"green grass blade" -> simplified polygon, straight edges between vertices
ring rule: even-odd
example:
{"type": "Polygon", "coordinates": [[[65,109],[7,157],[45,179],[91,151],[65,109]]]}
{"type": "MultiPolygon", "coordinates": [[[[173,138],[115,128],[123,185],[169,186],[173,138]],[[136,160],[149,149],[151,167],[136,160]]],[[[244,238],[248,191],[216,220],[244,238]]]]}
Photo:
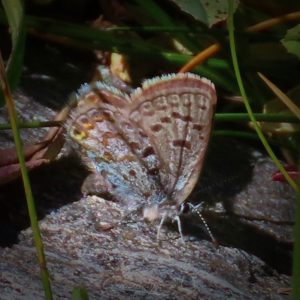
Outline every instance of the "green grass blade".
{"type": "Polygon", "coordinates": [[[70,299],[75,300],[89,300],[88,294],[86,289],[83,287],[78,287],[74,288],[72,294],[72,298],[70,299]]]}
{"type": "Polygon", "coordinates": [[[30,219],[37,256],[40,267],[41,277],[45,293],[45,298],[48,300],[53,300],[52,295],[50,283],[49,274],[47,269],[45,256],[44,253],[40,230],[39,229],[36,211],[29,179],[24,156],[23,147],[20,136],[17,123],[17,116],[14,104],[8,82],[6,78],[4,65],[1,53],[0,54],[0,83],[6,102],[11,124],[17,153],[21,171],[27,204],[30,219]]]}
{"type": "MultiPolygon", "coordinates": [[[[255,117],[256,121],[267,122],[280,122],[297,124],[300,123],[300,121],[296,116],[284,114],[272,113],[267,114],[265,113],[253,113],[254,118],[255,117]]],[[[215,121],[232,121],[249,122],[251,119],[248,113],[216,113],[215,116],[215,121]]]]}
{"type": "MultiPolygon", "coordinates": [[[[11,33],[12,41],[12,50],[8,62],[6,72],[8,80],[10,87],[14,90],[18,83],[21,75],[24,55],[25,43],[26,29],[24,23],[24,11],[23,6],[20,0],[1,0],[6,14],[10,29],[11,33]]],[[[0,107],[4,105],[4,99],[2,94],[0,100],[0,107]]]]}

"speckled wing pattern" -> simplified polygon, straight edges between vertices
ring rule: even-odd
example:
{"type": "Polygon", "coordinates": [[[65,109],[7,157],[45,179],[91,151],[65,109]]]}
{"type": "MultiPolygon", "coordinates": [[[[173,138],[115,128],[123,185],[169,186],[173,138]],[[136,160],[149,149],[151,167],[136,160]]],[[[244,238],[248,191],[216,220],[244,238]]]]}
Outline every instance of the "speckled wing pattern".
{"type": "Polygon", "coordinates": [[[137,89],[130,95],[125,94],[117,89],[99,82],[83,86],[79,91],[77,95],[78,104],[71,114],[66,126],[68,133],[78,146],[78,150],[84,162],[93,174],[91,178],[94,186],[91,190],[102,195],[108,194],[116,200],[124,203],[130,207],[173,204],[178,207],[184,202],[194,187],[200,173],[210,134],[214,109],[216,102],[216,94],[214,86],[209,80],[190,73],[183,74],[172,74],[151,79],[144,82],[142,87],[137,89]]]}
{"type": "Polygon", "coordinates": [[[194,187],[198,179],[203,163],[204,156],[210,135],[215,104],[216,104],[216,92],[213,84],[208,80],[192,74],[186,74],[168,75],[159,79],[157,78],[144,82],[142,89],[139,89],[132,94],[132,103],[128,106],[129,112],[129,119],[133,121],[136,126],[142,128],[149,138],[158,156],[160,163],[160,175],[167,194],[167,198],[179,205],[186,199],[194,187]]]}

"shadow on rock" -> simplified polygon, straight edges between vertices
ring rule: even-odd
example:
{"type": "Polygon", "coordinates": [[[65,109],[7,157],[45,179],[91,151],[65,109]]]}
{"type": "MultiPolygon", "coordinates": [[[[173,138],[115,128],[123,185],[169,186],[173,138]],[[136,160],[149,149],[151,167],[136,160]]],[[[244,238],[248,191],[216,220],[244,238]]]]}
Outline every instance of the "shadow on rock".
{"type": "MultiPolygon", "coordinates": [[[[67,157],[51,163],[31,172],[30,177],[33,194],[38,214],[38,218],[41,219],[47,214],[65,205],[81,198],[81,193],[80,189],[83,181],[88,173],[84,167],[80,165],[80,163],[76,157],[67,157]]],[[[17,242],[17,237],[20,231],[30,226],[29,218],[26,203],[22,180],[19,179],[0,187],[0,201],[2,209],[0,215],[0,246],[10,246],[17,242]]]]}
{"type": "MultiPolygon", "coordinates": [[[[290,274],[291,270],[292,240],[292,232],[295,207],[295,194],[287,185],[272,181],[271,176],[276,169],[271,160],[247,144],[237,143],[231,138],[213,138],[208,153],[204,171],[198,184],[190,199],[191,203],[195,205],[202,203],[201,212],[213,233],[220,244],[242,249],[259,257],[272,267],[283,273],[290,274]]],[[[183,227],[185,234],[195,236],[199,238],[209,238],[201,220],[197,214],[189,212],[182,219],[183,227]]]]}

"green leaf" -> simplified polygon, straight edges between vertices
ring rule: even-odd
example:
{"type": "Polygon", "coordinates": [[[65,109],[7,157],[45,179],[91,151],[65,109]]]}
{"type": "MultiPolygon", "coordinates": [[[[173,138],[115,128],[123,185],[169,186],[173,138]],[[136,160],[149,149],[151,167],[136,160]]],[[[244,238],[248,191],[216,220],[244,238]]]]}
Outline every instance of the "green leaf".
{"type": "Polygon", "coordinates": [[[73,289],[72,296],[72,300],[89,300],[88,294],[85,288],[83,287],[76,287],[73,289]]]}
{"type": "MultiPolygon", "coordinates": [[[[6,71],[9,84],[11,89],[14,90],[18,83],[20,78],[22,69],[24,53],[25,45],[25,36],[24,15],[24,11],[23,6],[21,0],[2,0],[2,2],[8,21],[10,29],[12,41],[12,50],[6,67],[6,71]]],[[[1,93],[0,102],[0,107],[4,105],[4,99],[1,93]]]]}
{"type": "Polygon", "coordinates": [[[18,0],[2,0],[2,3],[6,13],[11,30],[13,46],[14,44],[14,47],[17,41],[18,33],[22,22],[23,16],[23,8],[21,2],[18,0]]]}
{"type": "Polygon", "coordinates": [[[297,25],[289,30],[287,30],[287,32],[285,36],[281,41],[281,42],[288,52],[295,55],[299,58],[300,58],[300,24],[297,25]]]}
{"type": "Polygon", "coordinates": [[[194,17],[197,20],[202,22],[206,24],[208,24],[208,21],[206,12],[201,0],[196,0],[192,1],[188,0],[170,0],[173,2],[183,11],[194,17]]]}
{"type": "MultiPolygon", "coordinates": [[[[185,12],[189,14],[197,20],[204,23],[210,27],[219,22],[227,19],[228,13],[228,5],[227,1],[213,0],[208,1],[206,0],[170,0],[173,2],[185,12]]],[[[234,11],[235,11],[240,1],[236,0],[234,2],[234,11]]]]}

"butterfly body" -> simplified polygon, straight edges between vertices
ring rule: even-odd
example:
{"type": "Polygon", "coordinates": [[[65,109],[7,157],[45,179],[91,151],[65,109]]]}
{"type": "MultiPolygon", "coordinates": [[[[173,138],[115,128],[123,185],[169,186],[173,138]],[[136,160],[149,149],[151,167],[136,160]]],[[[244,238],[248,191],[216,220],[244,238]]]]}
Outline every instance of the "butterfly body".
{"type": "Polygon", "coordinates": [[[125,204],[129,211],[144,206],[143,215],[145,219],[153,220],[168,217],[172,218],[177,216],[179,208],[186,200],[197,182],[202,166],[210,134],[214,109],[216,102],[216,92],[213,84],[208,80],[192,74],[173,74],[148,80],[130,95],[125,94],[118,90],[99,82],[92,85],[85,85],[79,91],[77,97],[77,106],[72,112],[66,126],[69,134],[76,143],[83,161],[92,173],[83,186],[83,192],[102,195],[125,204]]]}

